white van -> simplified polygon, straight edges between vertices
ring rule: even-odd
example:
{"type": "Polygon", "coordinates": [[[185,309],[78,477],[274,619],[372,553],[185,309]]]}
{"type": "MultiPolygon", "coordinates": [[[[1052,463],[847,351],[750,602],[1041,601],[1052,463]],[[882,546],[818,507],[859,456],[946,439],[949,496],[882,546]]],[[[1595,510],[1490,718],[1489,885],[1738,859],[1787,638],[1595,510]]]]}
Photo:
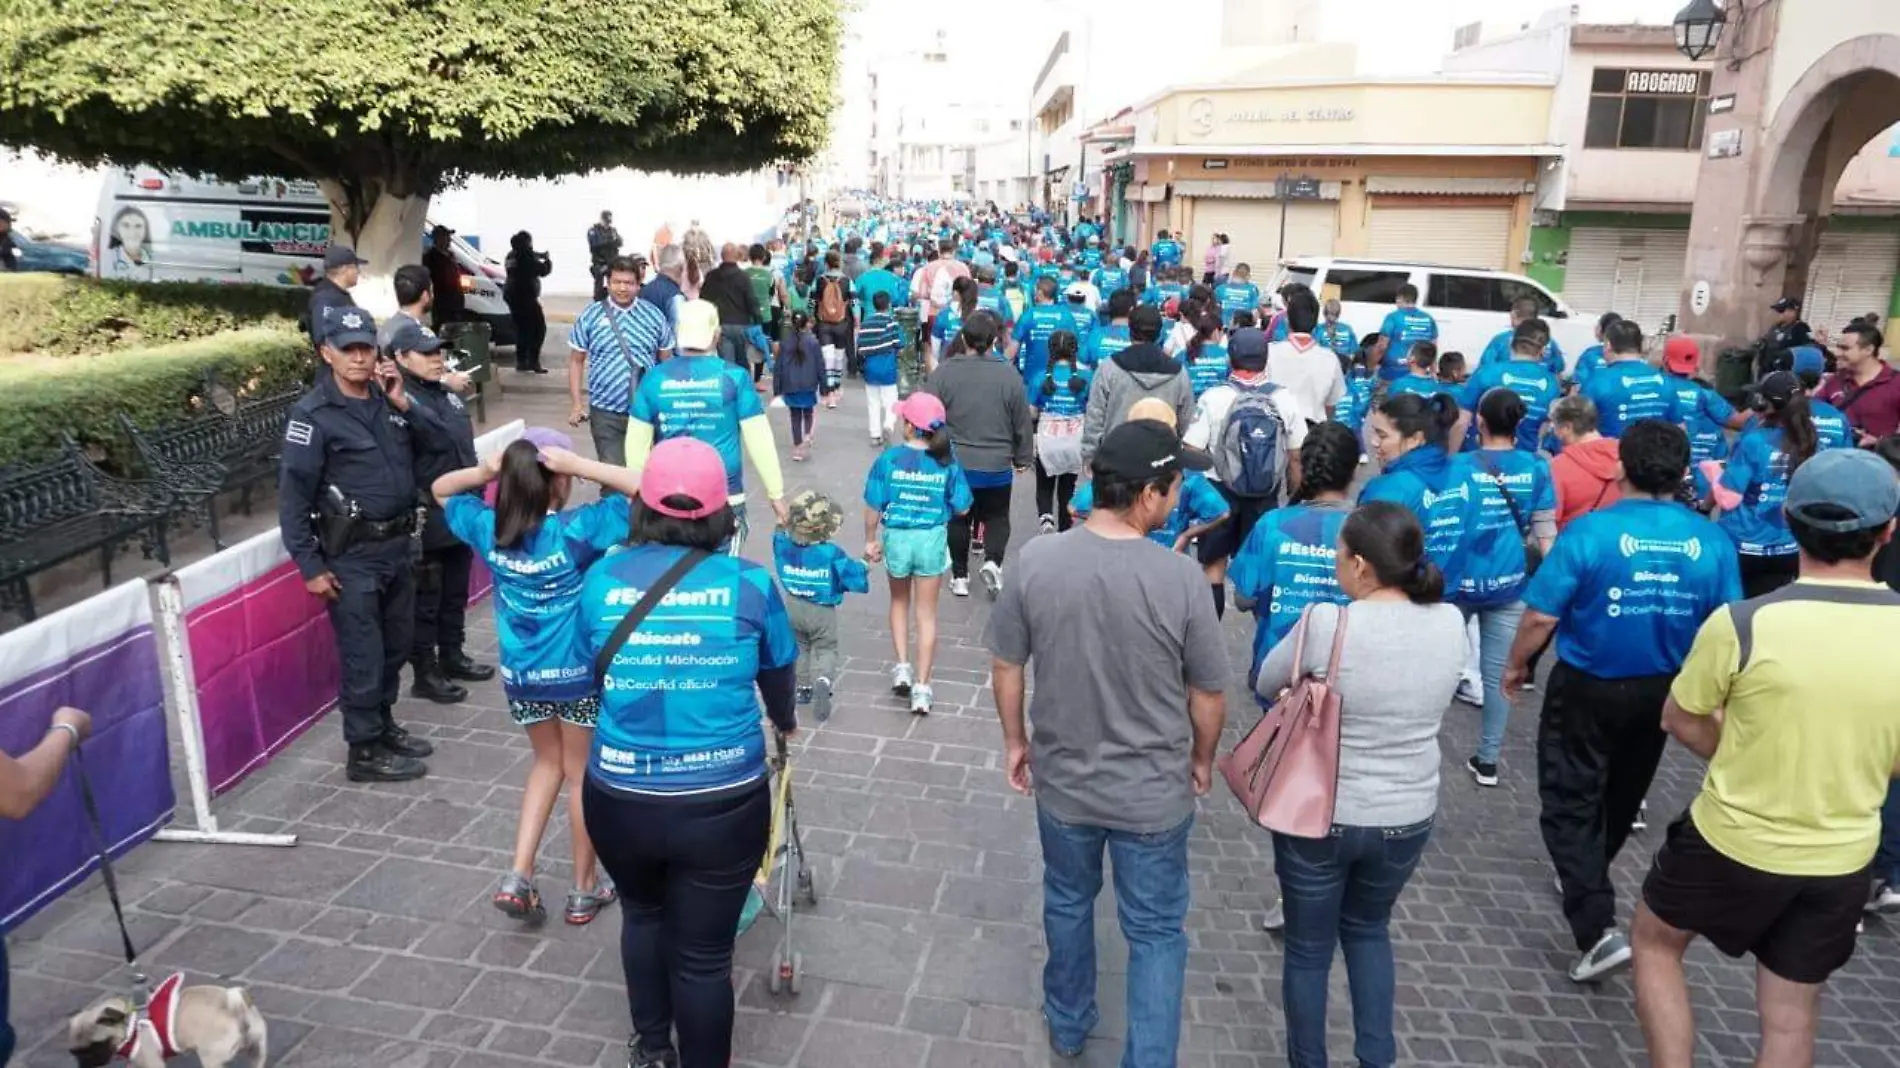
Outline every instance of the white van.
{"type": "Polygon", "coordinates": [[[1379,330],[1386,315],[1393,310],[1400,286],[1410,283],[1418,289],[1420,307],[1431,314],[1439,326],[1439,350],[1464,352],[1468,367],[1475,368],[1485,348],[1497,334],[1510,328],[1509,314],[1512,303],[1521,296],[1535,300],[1566,360],[1566,374],[1584,350],[1594,344],[1597,315],[1579,316],[1532,279],[1502,271],[1419,263],[1312,256],[1283,260],[1269,292],[1295,282],[1310,286],[1323,300],[1339,299],[1342,319],[1360,336],[1379,330]]]}
{"type": "MultiPolygon", "coordinates": [[[[264,177],[234,184],[183,176],[147,168],[110,171],[103,185],[93,229],[91,273],[97,277],[152,281],[197,281],[309,287],[322,277],[322,257],[330,242],[330,210],[315,182],[264,177]]],[[[502,266],[456,236],[452,241],[468,312],[491,325],[495,344],[512,344],[514,329],[501,289],[506,274],[502,266]]]]}

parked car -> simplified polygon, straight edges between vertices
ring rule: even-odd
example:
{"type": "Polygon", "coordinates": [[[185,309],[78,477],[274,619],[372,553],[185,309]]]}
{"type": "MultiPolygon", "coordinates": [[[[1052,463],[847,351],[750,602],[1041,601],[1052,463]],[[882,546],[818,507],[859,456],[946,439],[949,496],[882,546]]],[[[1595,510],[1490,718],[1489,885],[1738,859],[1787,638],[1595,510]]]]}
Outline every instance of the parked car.
{"type": "Polygon", "coordinates": [[[17,263],[18,271],[76,275],[89,274],[88,250],[81,246],[57,241],[32,239],[15,230],[7,236],[18,253],[17,263]]]}
{"type": "MultiPolygon", "coordinates": [[[[94,223],[90,273],[106,278],[235,282],[310,287],[321,277],[321,259],[331,240],[329,205],[313,181],[266,177],[238,183],[212,181],[145,168],[111,171],[103,184],[94,223]]],[[[513,344],[513,321],[501,294],[504,267],[458,237],[451,239],[469,314],[490,325],[495,345],[513,344]]],[[[412,262],[419,262],[435,221],[425,221],[423,243],[412,262]]],[[[400,265],[375,265],[380,272],[400,265]]]]}
{"type": "Polygon", "coordinates": [[[1474,366],[1490,340],[1510,326],[1510,307],[1521,296],[1535,300],[1566,360],[1566,374],[1582,351],[1595,343],[1596,312],[1580,316],[1532,279],[1504,271],[1433,264],[1318,256],[1284,259],[1270,291],[1295,282],[1310,286],[1323,300],[1331,298],[1341,301],[1341,317],[1361,336],[1379,329],[1386,315],[1393,310],[1400,287],[1409,282],[1418,288],[1420,306],[1438,321],[1440,351],[1461,351],[1474,366]]]}

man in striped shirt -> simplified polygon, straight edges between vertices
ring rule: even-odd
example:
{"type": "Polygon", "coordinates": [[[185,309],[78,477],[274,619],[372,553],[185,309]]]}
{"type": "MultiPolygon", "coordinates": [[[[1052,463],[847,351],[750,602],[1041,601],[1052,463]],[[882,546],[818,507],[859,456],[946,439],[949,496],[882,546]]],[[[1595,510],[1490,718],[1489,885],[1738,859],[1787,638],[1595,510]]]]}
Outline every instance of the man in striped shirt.
{"type": "Polygon", "coordinates": [[[608,298],[589,305],[577,318],[570,332],[569,388],[571,404],[570,427],[588,421],[598,460],[624,466],[630,399],[642,374],[674,349],[674,331],[664,311],[639,297],[637,266],[630,257],[617,257],[608,265],[608,298]]]}
{"type": "Polygon", "coordinates": [[[870,442],[874,448],[883,446],[893,427],[894,409],[898,399],[898,361],[902,343],[901,331],[891,312],[891,293],[880,290],[872,294],[872,313],[859,326],[856,339],[866,389],[870,442]]]}

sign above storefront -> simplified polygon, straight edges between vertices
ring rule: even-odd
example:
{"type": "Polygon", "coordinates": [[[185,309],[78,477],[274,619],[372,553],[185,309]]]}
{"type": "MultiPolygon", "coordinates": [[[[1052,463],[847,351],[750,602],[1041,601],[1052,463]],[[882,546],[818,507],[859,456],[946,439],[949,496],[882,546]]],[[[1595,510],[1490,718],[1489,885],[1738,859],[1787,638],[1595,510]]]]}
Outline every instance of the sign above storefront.
{"type": "Polygon", "coordinates": [[[1257,124],[1351,122],[1356,118],[1354,108],[1336,105],[1305,107],[1277,107],[1243,108],[1220,113],[1213,98],[1203,96],[1191,100],[1187,106],[1187,124],[1193,132],[1204,135],[1212,132],[1218,122],[1257,124]]]}
{"type": "Polygon", "coordinates": [[[1626,72],[1624,90],[1628,94],[1696,96],[1702,84],[1702,72],[1693,70],[1639,70],[1633,69],[1626,72]]]}

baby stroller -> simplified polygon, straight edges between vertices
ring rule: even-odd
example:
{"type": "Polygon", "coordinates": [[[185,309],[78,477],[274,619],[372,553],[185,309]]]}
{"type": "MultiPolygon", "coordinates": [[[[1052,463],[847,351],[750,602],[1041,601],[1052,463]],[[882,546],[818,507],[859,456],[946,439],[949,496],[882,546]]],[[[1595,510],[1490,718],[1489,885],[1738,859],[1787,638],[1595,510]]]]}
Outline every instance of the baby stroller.
{"type": "Polygon", "coordinates": [[[739,922],[740,935],[750,928],[761,913],[769,913],[781,921],[780,938],[769,965],[767,988],[772,995],[797,995],[803,979],[802,955],[795,950],[793,940],[793,910],[813,908],[817,900],[812,874],[807,865],[796,815],[787,743],[783,734],[773,731],[776,753],[768,763],[773,773],[771,823],[768,846],[739,922]],[[772,886],[775,862],[778,869],[777,886],[772,886]]]}

